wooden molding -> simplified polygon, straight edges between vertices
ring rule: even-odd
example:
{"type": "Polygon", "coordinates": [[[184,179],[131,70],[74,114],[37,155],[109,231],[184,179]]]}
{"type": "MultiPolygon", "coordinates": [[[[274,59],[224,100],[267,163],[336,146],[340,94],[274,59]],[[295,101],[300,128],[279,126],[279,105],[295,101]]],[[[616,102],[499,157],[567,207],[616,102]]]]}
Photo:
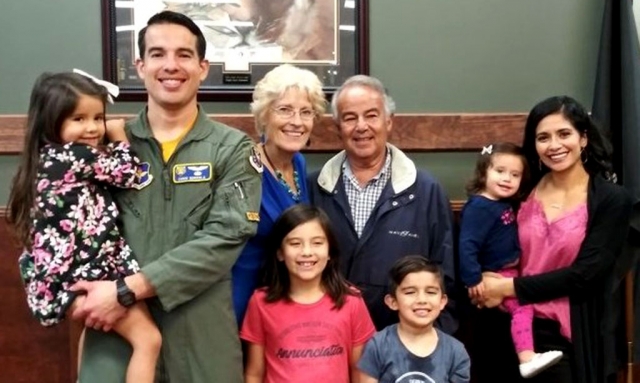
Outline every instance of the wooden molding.
{"type": "MultiPolygon", "coordinates": [[[[470,114],[398,114],[393,117],[393,129],[388,141],[406,151],[415,152],[438,151],[474,151],[491,142],[504,141],[521,143],[526,114],[522,113],[498,113],[470,114]]],[[[24,129],[27,115],[0,115],[0,155],[21,153],[24,137],[24,129]]],[[[342,149],[337,129],[330,116],[326,115],[315,125],[311,138],[310,146],[303,151],[307,152],[334,152],[342,149]]],[[[245,132],[257,140],[253,117],[248,114],[216,114],[209,117],[245,132]]],[[[111,115],[110,117],[129,118],[133,115],[111,115]]]]}
{"type": "MultiPolygon", "coordinates": [[[[452,200],[450,202],[452,210],[455,213],[459,213],[461,210],[463,206],[466,201],[464,200],[452,200]]],[[[7,210],[7,206],[0,206],[0,219],[4,219],[7,215],[8,211],[7,210]]]]}
{"type": "Polygon", "coordinates": [[[457,213],[461,212],[462,208],[466,202],[466,200],[451,200],[450,203],[452,211],[457,214],[457,213]]]}
{"type": "Polygon", "coordinates": [[[24,129],[26,121],[26,116],[20,115],[0,115],[0,154],[16,154],[21,152],[24,138],[24,129]]]}

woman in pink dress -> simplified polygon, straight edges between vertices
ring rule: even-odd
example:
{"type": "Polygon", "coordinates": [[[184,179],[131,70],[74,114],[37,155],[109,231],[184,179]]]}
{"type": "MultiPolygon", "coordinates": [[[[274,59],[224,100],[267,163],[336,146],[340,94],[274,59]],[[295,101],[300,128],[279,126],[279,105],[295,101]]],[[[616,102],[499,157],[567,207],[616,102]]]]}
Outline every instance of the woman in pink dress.
{"type": "Polygon", "coordinates": [[[622,187],[616,185],[610,162],[611,147],[582,105],[570,97],[562,96],[545,99],[532,108],[526,123],[523,149],[532,171],[532,183],[529,196],[520,209],[517,220],[522,251],[521,277],[503,278],[496,274],[487,273],[484,277],[485,287],[483,306],[494,307],[507,297],[515,297],[523,304],[534,304],[534,339],[536,350],[545,351],[555,349],[563,351],[563,360],[527,382],[564,383],[594,383],[615,382],[616,366],[615,362],[614,321],[616,303],[613,298],[617,284],[614,268],[627,236],[632,203],[631,198],[622,187]]]}

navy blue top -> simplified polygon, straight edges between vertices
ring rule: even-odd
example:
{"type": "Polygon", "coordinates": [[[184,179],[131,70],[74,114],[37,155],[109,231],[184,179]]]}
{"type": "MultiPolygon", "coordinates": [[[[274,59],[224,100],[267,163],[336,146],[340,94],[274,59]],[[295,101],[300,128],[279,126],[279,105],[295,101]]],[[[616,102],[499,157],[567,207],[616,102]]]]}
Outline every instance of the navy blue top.
{"type": "Polygon", "coordinates": [[[518,238],[517,226],[512,206],[509,202],[492,200],[480,195],[472,195],[462,209],[459,243],[460,273],[462,282],[468,287],[473,287],[482,281],[482,271],[497,271],[516,260],[520,255],[520,248],[518,238]]]}
{"type": "Polygon", "coordinates": [[[449,302],[438,318],[436,325],[446,333],[453,334],[458,326],[454,313],[455,307],[455,273],[452,230],[452,217],[450,205],[443,188],[430,174],[422,170],[417,170],[414,175],[415,181],[405,189],[396,192],[393,185],[394,177],[400,178],[403,170],[415,165],[407,160],[402,163],[399,155],[392,158],[392,170],[395,174],[382,191],[360,237],[356,233],[342,175],[338,176],[334,190],[326,190],[318,184],[319,173],[310,176],[311,184],[310,192],[313,203],[324,210],[331,219],[332,228],[337,238],[340,249],[340,266],[346,278],[360,289],[376,329],[380,330],[391,324],[398,323],[398,314],[385,305],[384,298],[389,291],[389,271],[395,261],[405,255],[419,254],[441,266],[444,272],[445,286],[449,296],[449,302]]]}
{"type": "Polygon", "coordinates": [[[259,272],[266,258],[264,248],[268,236],[275,222],[282,212],[296,203],[309,203],[309,196],[307,185],[306,163],[302,154],[296,153],[293,158],[293,166],[299,177],[300,197],[299,201],[295,201],[285,186],[265,168],[262,180],[262,192],[260,212],[260,219],[256,235],[249,240],[232,269],[232,289],[234,307],[239,326],[241,325],[251,296],[258,284],[259,272]]]}

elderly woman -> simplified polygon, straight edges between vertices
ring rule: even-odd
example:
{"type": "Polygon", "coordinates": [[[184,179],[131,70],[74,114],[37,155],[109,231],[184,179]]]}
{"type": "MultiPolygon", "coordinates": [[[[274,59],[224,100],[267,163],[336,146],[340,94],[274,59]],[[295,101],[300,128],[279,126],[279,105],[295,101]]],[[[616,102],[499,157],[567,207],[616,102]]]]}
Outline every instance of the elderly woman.
{"type": "Polygon", "coordinates": [[[272,69],[255,87],[251,109],[261,141],[255,149],[258,160],[253,162],[253,166],[260,167],[260,158],[263,166],[262,197],[258,232],[247,244],[232,270],[233,299],[237,320],[241,325],[250,296],[258,285],[259,271],[263,262],[265,240],[274,222],[285,209],[294,204],[309,201],[306,178],[306,164],[300,150],[307,145],[315,122],[321,117],[325,110],[326,102],[321,82],[315,74],[310,71],[286,64],[272,69]]]}

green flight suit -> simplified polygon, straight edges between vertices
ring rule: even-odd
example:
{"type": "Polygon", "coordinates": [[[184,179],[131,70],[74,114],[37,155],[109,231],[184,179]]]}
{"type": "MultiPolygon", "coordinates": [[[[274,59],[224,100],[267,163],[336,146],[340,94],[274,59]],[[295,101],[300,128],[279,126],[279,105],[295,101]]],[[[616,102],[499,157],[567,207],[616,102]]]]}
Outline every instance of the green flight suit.
{"type": "MultiPolygon", "coordinates": [[[[134,119],[127,123],[127,131],[131,144],[145,167],[138,181],[138,190],[127,190],[116,194],[123,232],[142,267],[142,272],[156,289],[157,297],[146,301],[162,333],[163,343],[156,381],[175,383],[242,383],[242,356],[231,296],[231,268],[249,238],[256,233],[261,194],[261,167],[249,163],[253,141],[242,132],[210,120],[200,106],[197,120],[166,164],[162,161],[161,149],[149,128],[145,109],[134,119]]],[[[87,330],[80,379],[80,383],[120,383],[125,381],[125,372],[131,353],[130,345],[116,334],[87,330]]]]}

